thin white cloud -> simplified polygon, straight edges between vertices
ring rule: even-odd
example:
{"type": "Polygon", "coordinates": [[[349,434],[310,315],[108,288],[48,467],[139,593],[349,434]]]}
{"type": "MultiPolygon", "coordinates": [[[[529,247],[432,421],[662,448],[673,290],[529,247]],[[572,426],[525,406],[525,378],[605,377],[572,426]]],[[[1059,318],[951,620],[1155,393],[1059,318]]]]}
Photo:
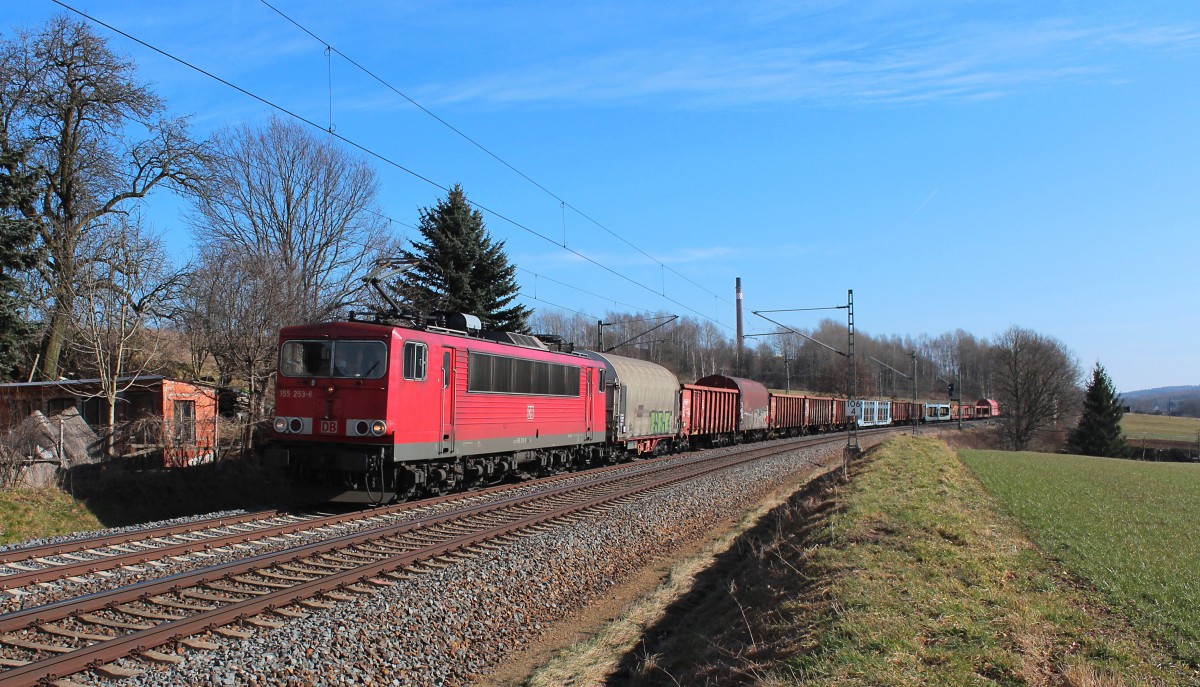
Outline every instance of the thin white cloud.
{"type": "Polygon", "coordinates": [[[898,103],[951,99],[991,98],[1069,81],[1122,78],[1119,67],[1113,66],[1113,53],[1166,49],[1196,51],[1200,48],[1200,28],[1184,26],[1086,25],[1077,20],[1047,19],[1032,23],[967,23],[901,27],[905,30],[865,31],[837,36],[800,30],[795,36],[755,35],[752,40],[690,35],[653,45],[622,46],[599,54],[563,56],[549,66],[543,64],[515,67],[454,83],[430,84],[421,89],[418,99],[440,105],[488,102],[499,105],[533,102],[578,103],[653,101],[686,107],[833,102],[898,103]]]}

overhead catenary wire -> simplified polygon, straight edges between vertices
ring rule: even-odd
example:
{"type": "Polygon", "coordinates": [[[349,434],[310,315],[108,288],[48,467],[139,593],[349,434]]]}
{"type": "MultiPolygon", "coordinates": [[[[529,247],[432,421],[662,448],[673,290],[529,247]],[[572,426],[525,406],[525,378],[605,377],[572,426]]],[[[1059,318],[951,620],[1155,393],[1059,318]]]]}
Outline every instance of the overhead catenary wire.
{"type": "MultiPolygon", "coordinates": [[[[50,0],[55,4],[175,62],[195,71],[264,105],[318,130],[365,154],[449,194],[449,188],[364,145],[326,128],[311,119],[229,81],[158,47],[151,44],[60,0],[50,0]]],[[[619,272],[576,250],[562,245],[547,235],[499,212],[477,202],[467,200],[472,206],[532,235],[542,239],[629,283],[664,299],[717,325],[733,331],[732,327],[666,295],[658,293],[655,289],[619,272]]]]}
{"type": "MultiPolygon", "coordinates": [[[[528,273],[535,278],[535,284],[538,279],[548,281],[598,299],[611,302],[615,305],[626,307],[638,312],[649,312],[651,309],[623,302],[579,287],[574,285],[536,272],[516,265],[517,270],[528,273]]],[[[547,301],[537,296],[535,287],[535,294],[531,296],[523,292],[519,292],[522,296],[556,308],[594,319],[599,319],[595,316],[547,301]]],[[[384,213],[371,209],[364,209],[364,212],[415,231],[421,230],[417,226],[394,218],[384,213]]],[[[243,162],[259,173],[270,173],[254,161],[245,160],[243,162]]],[[[346,244],[366,249],[372,247],[361,241],[352,239],[346,239],[346,244]]]]}
{"type": "Polygon", "coordinates": [[[651,310],[641,307],[615,300],[610,297],[604,296],[552,278],[524,268],[518,267],[518,270],[529,273],[537,279],[549,281],[598,299],[612,302],[615,305],[619,305],[630,308],[636,311],[647,312],[651,310]]]}
{"type": "Polygon", "coordinates": [[[763,313],[806,311],[839,309],[844,306],[835,306],[837,307],[817,308],[804,308],[780,310],[774,310],[752,311],[752,314],[764,319],[794,335],[799,336],[820,346],[842,357],[850,357],[850,353],[844,352],[787,325],[765,316],[763,313]]]}
{"type": "Polygon", "coordinates": [[[565,209],[569,208],[581,217],[667,270],[698,288],[730,305],[732,302],[689,278],[629,241],[537,181],[464,132],[424,106],[392,84],[338,49],[284,12],[279,9],[266,0],[260,0],[261,3],[332,52],[343,58],[350,64],[417,108],[433,119],[543,192],[558,201],[564,210],[564,236],[561,246],[566,248],[565,209]]]}
{"type": "MultiPolygon", "coordinates": [[[[419,231],[419,227],[412,224],[395,218],[381,211],[371,208],[363,208],[361,211],[379,218],[386,221],[414,231],[419,231]]],[[[263,174],[268,174],[272,171],[265,168],[254,161],[247,159],[242,159],[238,161],[254,171],[263,174]]],[[[344,239],[345,244],[365,249],[373,247],[361,241],[349,238],[344,239]]],[[[346,202],[349,199],[345,196],[333,194],[326,196],[330,199],[346,202]]]]}
{"type": "Polygon", "coordinates": [[[555,308],[576,314],[589,319],[597,319],[595,316],[585,312],[583,312],[545,300],[536,296],[530,295],[520,290],[518,294],[528,299],[540,302],[555,308]]]}

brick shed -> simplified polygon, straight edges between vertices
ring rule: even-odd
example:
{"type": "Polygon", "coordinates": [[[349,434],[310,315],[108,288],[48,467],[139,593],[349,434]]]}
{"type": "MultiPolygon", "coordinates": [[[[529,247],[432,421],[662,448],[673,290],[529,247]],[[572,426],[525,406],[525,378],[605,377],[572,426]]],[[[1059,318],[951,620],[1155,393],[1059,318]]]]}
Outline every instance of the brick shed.
{"type": "MultiPolygon", "coordinates": [[[[118,395],[116,407],[116,429],[118,452],[125,455],[144,454],[161,449],[161,464],[166,467],[177,467],[212,462],[215,456],[217,403],[216,389],[210,386],[170,379],[155,374],[121,379],[121,386],[129,387],[118,395]]],[[[99,379],[0,384],[0,428],[10,431],[36,410],[49,417],[69,408],[75,408],[87,423],[101,435],[107,434],[107,401],[100,396],[99,379]]]]}

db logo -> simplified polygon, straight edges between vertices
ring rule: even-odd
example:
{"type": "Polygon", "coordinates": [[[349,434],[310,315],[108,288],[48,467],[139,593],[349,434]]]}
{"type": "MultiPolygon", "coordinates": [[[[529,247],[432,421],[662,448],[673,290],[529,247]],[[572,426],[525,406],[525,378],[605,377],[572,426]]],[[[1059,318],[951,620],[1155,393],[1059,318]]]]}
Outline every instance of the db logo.
{"type": "Polygon", "coordinates": [[[338,422],[335,420],[322,420],[320,424],[320,432],[324,434],[336,434],[338,431],[338,422]]]}

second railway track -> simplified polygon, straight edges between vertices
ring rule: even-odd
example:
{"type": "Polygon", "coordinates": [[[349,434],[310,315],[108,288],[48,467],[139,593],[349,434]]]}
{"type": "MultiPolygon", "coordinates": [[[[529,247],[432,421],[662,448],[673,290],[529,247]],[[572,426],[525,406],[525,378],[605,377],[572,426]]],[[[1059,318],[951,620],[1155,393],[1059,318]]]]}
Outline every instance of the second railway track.
{"type": "MultiPolygon", "coordinates": [[[[372,509],[339,514],[328,514],[309,509],[252,513],[167,525],[26,547],[16,547],[0,552],[0,591],[7,590],[18,600],[23,598],[22,588],[95,573],[133,569],[140,574],[152,575],[157,562],[169,560],[178,565],[185,557],[200,556],[234,547],[266,542],[277,545],[293,535],[367,524],[384,519],[411,519],[425,512],[498,497],[515,489],[540,488],[547,483],[575,481],[584,478],[581,473],[566,473],[523,484],[508,484],[372,509]]],[[[594,472],[635,472],[646,468],[653,462],[641,462],[606,467],[594,472]]],[[[0,606],[0,611],[7,611],[15,601],[11,598],[0,606]]]]}

